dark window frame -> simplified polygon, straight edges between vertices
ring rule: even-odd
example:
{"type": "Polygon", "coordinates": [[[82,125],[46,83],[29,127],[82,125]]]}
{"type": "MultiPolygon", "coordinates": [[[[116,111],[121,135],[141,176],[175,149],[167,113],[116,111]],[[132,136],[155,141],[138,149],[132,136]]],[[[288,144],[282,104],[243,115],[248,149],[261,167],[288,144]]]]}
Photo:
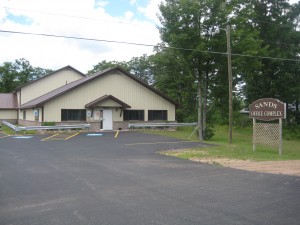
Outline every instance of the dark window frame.
{"type": "Polygon", "coordinates": [[[148,121],[167,121],[168,119],[168,110],[148,110],[148,121]]]}
{"type": "Polygon", "coordinates": [[[26,120],[26,110],[23,110],[23,120],[26,120]]]}
{"type": "Polygon", "coordinates": [[[123,121],[144,121],[145,115],[145,111],[143,110],[124,110],[123,113],[123,121]]]}
{"type": "Polygon", "coordinates": [[[61,109],[61,121],[86,121],[86,109],[61,109]]]}

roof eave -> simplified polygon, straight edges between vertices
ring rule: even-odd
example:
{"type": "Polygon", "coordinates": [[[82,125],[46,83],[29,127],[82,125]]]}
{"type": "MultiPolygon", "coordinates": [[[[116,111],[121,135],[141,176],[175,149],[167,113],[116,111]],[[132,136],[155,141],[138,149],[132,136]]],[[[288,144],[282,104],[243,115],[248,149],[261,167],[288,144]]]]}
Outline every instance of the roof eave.
{"type": "Polygon", "coordinates": [[[111,95],[106,95],[104,96],[103,96],[85,105],[85,108],[89,108],[97,106],[97,105],[103,101],[106,101],[104,100],[110,99],[116,102],[122,106],[121,108],[125,109],[126,108],[131,108],[131,106],[127,104],[122,101],[111,95]]]}
{"type": "Polygon", "coordinates": [[[0,108],[0,110],[18,110],[18,108],[9,108],[3,107],[5,108],[0,108]]]}
{"type": "Polygon", "coordinates": [[[76,72],[81,75],[81,76],[86,77],[87,75],[81,72],[73,67],[69,65],[67,66],[66,66],[50,73],[43,76],[39,78],[29,82],[20,86],[15,89],[12,93],[14,93],[14,94],[18,92],[21,88],[26,86],[37,81],[49,76],[56,73],[61,71],[65,69],[70,69],[76,72]]]}

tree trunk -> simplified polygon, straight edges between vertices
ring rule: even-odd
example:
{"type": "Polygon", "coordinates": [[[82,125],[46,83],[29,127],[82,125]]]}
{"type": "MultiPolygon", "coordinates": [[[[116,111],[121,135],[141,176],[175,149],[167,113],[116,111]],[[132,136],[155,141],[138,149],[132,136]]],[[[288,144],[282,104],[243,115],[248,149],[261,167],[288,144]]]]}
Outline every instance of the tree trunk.
{"type": "Polygon", "coordinates": [[[203,95],[203,138],[205,141],[206,137],[206,133],[207,111],[207,105],[208,89],[208,71],[206,71],[205,78],[204,97],[203,95]]]}
{"type": "Polygon", "coordinates": [[[295,118],[296,124],[299,125],[300,123],[300,119],[299,106],[299,102],[297,98],[296,103],[295,118]]]}
{"type": "Polygon", "coordinates": [[[203,127],[202,110],[202,84],[200,76],[200,74],[198,74],[199,78],[198,79],[198,136],[200,141],[203,141],[203,127]]]}

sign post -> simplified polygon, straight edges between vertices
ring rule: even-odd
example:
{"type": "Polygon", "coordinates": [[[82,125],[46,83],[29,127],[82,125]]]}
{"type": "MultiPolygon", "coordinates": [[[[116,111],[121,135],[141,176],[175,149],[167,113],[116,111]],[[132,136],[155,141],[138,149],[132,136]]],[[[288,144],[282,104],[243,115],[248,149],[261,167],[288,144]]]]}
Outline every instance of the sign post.
{"type": "Polygon", "coordinates": [[[280,133],[279,148],[279,154],[282,155],[282,118],[280,118],[279,121],[279,126],[280,132],[278,133],[280,133]]]}
{"type": "Polygon", "coordinates": [[[286,118],[286,104],[276,99],[270,98],[266,98],[257,100],[250,105],[249,110],[250,108],[249,117],[253,119],[253,151],[257,150],[256,149],[256,144],[263,144],[272,147],[278,147],[280,156],[282,153],[282,118],[286,118]],[[275,120],[279,120],[279,124],[275,123],[259,123],[255,120],[270,121],[275,120]]]}
{"type": "MultiPolygon", "coordinates": [[[[253,131],[256,131],[255,130],[256,124],[256,120],[257,119],[253,118],[253,131]]],[[[256,149],[256,147],[254,139],[254,132],[253,133],[253,151],[257,150],[256,149]]]]}

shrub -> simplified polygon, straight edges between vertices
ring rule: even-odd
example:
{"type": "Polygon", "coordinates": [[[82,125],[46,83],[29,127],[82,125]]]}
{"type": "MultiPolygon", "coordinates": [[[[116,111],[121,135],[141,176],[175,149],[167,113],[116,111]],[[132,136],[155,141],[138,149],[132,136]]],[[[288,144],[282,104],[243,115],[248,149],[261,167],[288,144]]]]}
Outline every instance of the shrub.
{"type": "Polygon", "coordinates": [[[55,126],[56,123],[54,122],[42,122],[42,126],[55,126]]]}
{"type": "Polygon", "coordinates": [[[300,140],[300,127],[298,126],[291,126],[289,127],[283,127],[283,138],[286,140],[300,140]]]}
{"type": "MultiPolygon", "coordinates": [[[[214,132],[213,131],[210,127],[206,127],[206,128],[203,132],[203,138],[204,140],[208,140],[212,138],[214,136],[214,132]]],[[[199,132],[197,129],[197,134],[198,136],[199,132]]]]}

